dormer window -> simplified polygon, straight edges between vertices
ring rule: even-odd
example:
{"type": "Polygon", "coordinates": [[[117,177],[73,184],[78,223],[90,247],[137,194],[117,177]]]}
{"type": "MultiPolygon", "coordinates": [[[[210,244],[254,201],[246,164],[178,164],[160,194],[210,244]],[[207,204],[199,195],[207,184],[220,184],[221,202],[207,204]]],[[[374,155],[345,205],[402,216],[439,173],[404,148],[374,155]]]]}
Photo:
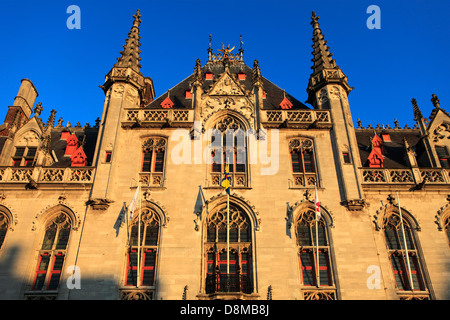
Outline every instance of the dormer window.
{"type": "Polygon", "coordinates": [[[33,165],[37,150],[37,147],[16,147],[16,149],[13,158],[13,166],[16,167],[22,166],[29,167],[33,166],[33,165]]]}

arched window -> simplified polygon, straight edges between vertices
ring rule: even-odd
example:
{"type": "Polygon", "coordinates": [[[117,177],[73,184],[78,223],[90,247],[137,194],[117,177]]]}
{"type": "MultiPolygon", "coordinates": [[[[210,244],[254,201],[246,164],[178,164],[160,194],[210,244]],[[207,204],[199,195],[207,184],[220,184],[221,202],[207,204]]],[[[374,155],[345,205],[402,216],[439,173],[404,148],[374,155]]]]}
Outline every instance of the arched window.
{"type": "Polygon", "coordinates": [[[386,242],[388,249],[392,269],[396,284],[399,291],[427,291],[426,287],[420,256],[414,235],[409,221],[402,216],[397,212],[392,212],[385,218],[384,225],[384,233],[386,242]]]}
{"type": "Polygon", "coordinates": [[[313,143],[313,139],[301,138],[289,140],[289,147],[291,158],[293,181],[293,187],[304,187],[313,186],[318,183],[317,174],[314,151],[313,143]]]}
{"type": "Polygon", "coordinates": [[[211,141],[211,185],[218,186],[222,180],[225,167],[228,164],[230,174],[229,179],[232,187],[244,187],[248,186],[247,169],[247,142],[244,124],[233,116],[227,115],[216,122],[213,127],[211,141]]]}
{"type": "Polygon", "coordinates": [[[305,208],[300,212],[295,223],[295,228],[298,252],[303,295],[305,300],[312,299],[327,299],[332,300],[336,299],[336,292],[331,255],[330,240],[325,219],[322,213],[322,217],[316,221],[315,211],[310,208],[305,208]]]}
{"type": "Polygon", "coordinates": [[[206,275],[205,284],[205,290],[206,294],[229,293],[249,294],[253,292],[252,279],[252,253],[251,226],[250,221],[246,213],[240,207],[230,203],[229,214],[227,214],[227,205],[223,204],[216,208],[207,218],[205,246],[206,275]],[[227,221],[229,221],[229,228],[227,228],[227,221]]]}
{"type": "Polygon", "coordinates": [[[163,186],[164,180],[165,158],[166,148],[167,142],[165,138],[156,137],[152,137],[145,140],[142,146],[142,156],[141,167],[140,180],[143,186],[163,186]]]}
{"type": "Polygon", "coordinates": [[[63,212],[59,212],[46,226],[45,233],[39,253],[38,261],[32,286],[32,290],[57,290],[62,272],[72,225],[72,222],[69,216],[63,212]]]}
{"type": "Polygon", "coordinates": [[[143,287],[151,289],[154,289],[156,276],[157,257],[160,235],[160,218],[155,210],[148,208],[143,208],[140,213],[136,213],[134,218],[131,222],[129,230],[129,242],[127,256],[127,260],[126,275],[124,283],[125,286],[143,287]]]}
{"type": "Polygon", "coordinates": [[[1,210],[1,206],[0,209],[0,249],[2,248],[10,223],[10,222],[9,218],[7,214],[1,210]]]}

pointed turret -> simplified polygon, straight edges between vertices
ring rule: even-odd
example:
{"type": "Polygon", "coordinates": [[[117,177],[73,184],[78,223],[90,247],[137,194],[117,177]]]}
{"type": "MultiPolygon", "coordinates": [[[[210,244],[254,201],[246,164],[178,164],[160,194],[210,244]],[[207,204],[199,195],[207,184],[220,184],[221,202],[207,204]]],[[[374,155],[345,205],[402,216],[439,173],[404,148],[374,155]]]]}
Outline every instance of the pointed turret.
{"type": "Polygon", "coordinates": [[[306,102],[311,104],[315,107],[317,107],[316,96],[317,91],[321,89],[325,85],[333,83],[341,84],[347,93],[348,94],[353,88],[349,86],[348,79],[343,72],[337,65],[330,52],[321,29],[318,22],[319,18],[313,10],[311,20],[312,18],[311,24],[313,28],[313,42],[312,49],[313,59],[311,59],[314,65],[310,68],[314,71],[310,76],[309,83],[307,88],[308,98],[306,102]]]}
{"type": "Polygon", "coordinates": [[[141,59],[139,55],[142,52],[139,50],[140,44],[140,32],[139,28],[141,21],[141,16],[139,8],[134,16],[133,14],[134,20],[133,25],[130,31],[126,40],[126,44],[123,46],[124,50],[120,52],[122,56],[118,58],[115,67],[128,67],[136,72],[140,73],[140,68],[142,67],[140,64],[141,59]]]}
{"type": "Polygon", "coordinates": [[[124,82],[132,84],[139,92],[140,101],[136,103],[139,107],[142,103],[144,104],[153,100],[154,94],[153,81],[148,77],[144,78],[140,70],[141,66],[140,62],[141,60],[140,55],[141,51],[139,49],[140,45],[140,33],[139,28],[141,21],[141,16],[139,8],[134,16],[133,14],[134,19],[133,24],[127,38],[120,57],[119,57],[111,70],[106,76],[105,82],[103,86],[99,86],[104,90],[105,94],[113,83],[124,82]]]}

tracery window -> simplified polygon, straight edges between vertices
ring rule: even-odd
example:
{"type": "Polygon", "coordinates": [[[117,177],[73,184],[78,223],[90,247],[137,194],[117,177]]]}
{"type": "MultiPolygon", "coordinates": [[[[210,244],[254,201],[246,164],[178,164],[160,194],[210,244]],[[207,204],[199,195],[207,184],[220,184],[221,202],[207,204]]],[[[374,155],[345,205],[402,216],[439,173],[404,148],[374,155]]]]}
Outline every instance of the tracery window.
{"type": "Polygon", "coordinates": [[[450,156],[448,151],[446,147],[444,146],[436,146],[435,149],[438,156],[441,167],[446,168],[450,168],[450,156]]]}
{"type": "Polygon", "coordinates": [[[302,285],[305,299],[308,299],[312,296],[322,299],[335,299],[335,292],[332,263],[330,253],[330,242],[324,218],[317,220],[317,232],[316,229],[316,221],[314,209],[306,209],[298,216],[295,227],[302,285]],[[318,292],[313,290],[314,287],[328,290],[321,290],[319,296],[317,296],[318,292]]]}
{"type": "Polygon", "coordinates": [[[289,147],[291,158],[293,187],[304,187],[313,186],[318,183],[316,166],[315,162],[314,147],[312,139],[302,138],[297,139],[293,139],[289,141],[289,147]]]}
{"type": "Polygon", "coordinates": [[[392,269],[398,290],[401,297],[403,293],[418,291],[427,292],[426,284],[424,278],[420,255],[417,249],[417,245],[409,222],[406,218],[401,218],[397,212],[393,212],[385,219],[384,226],[384,232],[392,269]]]}
{"type": "Polygon", "coordinates": [[[214,124],[211,140],[212,144],[211,153],[211,184],[214,186],[219,186],[222,179],[226,164],[228,164],[230,174],[229,175],[229,179],[232,187],[244,187],[248,186],[247,169],[247,144],[244,124],[232,116],[226,116],[214,124]]]}
{"type": "Polygon", "coordinates": [[[127,260],[126,275],[124,283],[125,286],[143,287],[145,288],[154,289],[156,276],[157,256],[159,244],[160,232],[160,220],[159,216],[153,209],[147,208],[143,208],[140,214],[135,212],[135,216],[130,225],[130,235],[127,256],[127,260]]]}
{"type": "Polygon", "coordinates": [[[60,212],[55,218],[51,220],[46,227],[45,233],[41,248],[40,247],[38,261],[32,286],[32,290],[36,291],[41,290],[57,290],[59,285],[62,270],[64,265],[71,228],[72,223],[70,218],[65,212],[60,212]]]}
{"type": "Polygon", "coordinates": [[[165,138],[156,137],[152,137],[145,140],[142,147],[142,157],[140,178],[140,182],[145,186],[163,186],[164,180],[165,158],[166,149],[167,141],[165,138]]]}
{"type": "Polygon", "coordinates": [[[206,269],[205,290],[206,294],[219,293],[230,293],[249,294],[253,292],[252,279],[252,265],[251,261],[252,253],[251,225],[247,214],[238,207],[230,203],[229,216],[229,230],[227,233],[227,204],[221,206],[207,218],[205,252],[206,269]],[[227,239],[229,239],[229,256],[227,256],[227,239]]]}

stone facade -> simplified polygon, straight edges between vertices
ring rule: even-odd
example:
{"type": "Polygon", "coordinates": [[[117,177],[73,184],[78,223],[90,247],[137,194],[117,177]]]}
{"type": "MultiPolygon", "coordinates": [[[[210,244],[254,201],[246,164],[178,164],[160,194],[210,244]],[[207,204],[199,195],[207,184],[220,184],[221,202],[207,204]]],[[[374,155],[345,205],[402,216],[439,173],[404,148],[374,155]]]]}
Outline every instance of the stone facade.
{"type": "Polygon", "coordinates": [[[155,97],[152,79],[140,73],[139,42],[140,14],[138,10],[120,58],[107,75],[104,86],[105,100],[103,113],[94,126],[55,124],[55,110],[45,124],[39,117],[43,107],[39,102],[30,116],[38,92],[30,80],[24,79],[16,99],[0,129],[0,299],[258,299],[366,299],[449,299],[450,225],[449,115],[440,106],[436,95],[431,96],[434,109],[428,120],[423,117],[415,99],[412,105],[417,126],[413,128],[362,127],[360,122],[354,127],[347,96],[351,90],[346,76],[331,57],[315,13],[312,17],[313,35],[313,69],[307,89],[308,107],[263,77],[257,60],[251,68],[244,63],[242,46],[234,53],[234,48],[224,47],[216,53],[209,46],[207,63],[196,61],[193,74],[159,97],[155,97]],[[228,159],[231,188],[229,196],[222,186],[225,165],[216,159],[228,159]],[[318,195],[320,218],[316,221],[315,191],[318,195]],[[220,149],[216,144],[224,139],[228,148],[220,149]],[[230,222],[227,236],[227,211],[230,222]]]}

